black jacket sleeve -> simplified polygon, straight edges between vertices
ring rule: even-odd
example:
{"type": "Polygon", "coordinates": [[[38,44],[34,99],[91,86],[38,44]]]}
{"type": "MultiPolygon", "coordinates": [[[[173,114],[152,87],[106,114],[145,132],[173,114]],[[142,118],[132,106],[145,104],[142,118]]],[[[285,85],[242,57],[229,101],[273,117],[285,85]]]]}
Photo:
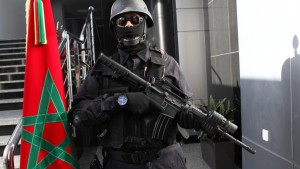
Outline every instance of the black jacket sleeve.
{"type": "Polygon", "coordinates": [[[102,95],[98,95],[99,88],[101,87],[101,82],[97,76],[94,76],[88,75],[85,79],[72,103],[71,116],[70,121],[73,122],[75,116],[79,117],[81,122],[84,124],[82,125],[89,126],[100,125],[106,121],[109,117],[109,109],[113,110],[115,106],[115,100],[116,102],[115,96],[102,95]]]}
{"type": "Polygon", "coordinates": [[[192,101],[192,92],[188,83],[179,65],[175,59],[169,55],[166,55],[166,72],[166,76],[170,77],[174,80],[173,83],[176,86],[188,97],[188,100],[192,101]]]}

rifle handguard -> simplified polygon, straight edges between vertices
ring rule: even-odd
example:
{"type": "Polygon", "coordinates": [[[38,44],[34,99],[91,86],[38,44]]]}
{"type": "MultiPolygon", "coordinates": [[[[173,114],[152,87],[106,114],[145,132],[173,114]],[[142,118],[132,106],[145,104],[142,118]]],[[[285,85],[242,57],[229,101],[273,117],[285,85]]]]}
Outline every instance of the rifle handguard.
{"type": "Polygon", "coordinates": [[[215,111],[211,111],[207,114],[206,118],[205,123],[210,126],[213,127],[214,130],[218,127],[222,129],[222,130],[227,132],[227,131],[233,134],[237,129],[239,127],[232,123],[223,116],[217,112],[215,111]]]}

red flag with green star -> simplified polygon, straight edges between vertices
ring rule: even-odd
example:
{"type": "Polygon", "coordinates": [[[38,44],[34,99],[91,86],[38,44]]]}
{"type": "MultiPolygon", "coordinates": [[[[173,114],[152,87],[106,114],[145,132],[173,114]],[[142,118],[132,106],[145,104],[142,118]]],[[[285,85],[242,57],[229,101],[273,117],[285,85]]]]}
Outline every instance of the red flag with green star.
{"type": "Polygon", "coordinates": [[[59,54],[55,27],[50,0],[27,0],[26,5],[26,21],[27,25],[26,46],[26,57],[25,78],[23,102],[22,124],[20,164],[20,169],[38,169],[42,168],[53,169],[63,168],[64,169],[79,168],[75,154],[72,138],[67,118],[65,94],[64,88],[59,54]]]}

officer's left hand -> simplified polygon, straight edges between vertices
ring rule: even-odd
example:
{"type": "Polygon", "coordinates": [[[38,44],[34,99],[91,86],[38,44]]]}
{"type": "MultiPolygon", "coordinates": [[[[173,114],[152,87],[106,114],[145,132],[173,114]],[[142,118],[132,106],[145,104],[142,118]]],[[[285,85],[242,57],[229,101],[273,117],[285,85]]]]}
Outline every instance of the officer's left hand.
{"type": "Polygon", "coordinates": [[[126,107],[128,111],[136,115],[137,115],[141,116],[152,112],[154,113],[163,111],[162,107],[155,102],[151,99],[147,97],[144,93],[140,92],[134,92],[132,93],[127,93],[126,95],[128,99],[127,105],[126,107]]]}
{"type": "Polygon", "coordinates": [[[187,110],[182,110],[179,114],[178,124],[182,127],[188,129],[193,129],[197,130],[197,131],[201,129],[202,130],[206,132],[206,133],[213,134],[215,133],[216,124],[214,123],[213,119],[209,118],[202,119],[198,117],[191,112],[187,110]]]}
{"type": "Polygon", "coordinates": [[[185,109],[180,112],[179,113],[178,120],[178,124],[182,127],[186,129],[191,129],[200,130],[202,127],[203,120],[202,120],[191,112],[190,113],[189,109],[185,109]]]}

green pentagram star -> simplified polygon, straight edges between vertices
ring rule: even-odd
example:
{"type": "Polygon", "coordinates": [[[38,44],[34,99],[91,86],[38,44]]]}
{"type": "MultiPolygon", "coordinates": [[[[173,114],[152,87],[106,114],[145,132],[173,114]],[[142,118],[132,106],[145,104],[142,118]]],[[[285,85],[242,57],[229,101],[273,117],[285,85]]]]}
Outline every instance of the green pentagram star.
{"type": "Polygon", "coordinates": [[[52,78],[49,71],[47,71],[45,79],[40,102],[37,115],[35,116],[29,116],[23,117],[22,126],[34,126],[34,132],[30,133],[23,128],[21,138],[31,144],[28,161],[27,169],[33,169],[46,168],[52,164],[57,158],[69,164],[75,168],[79,169],[78,164],[74,156],[65,151],[68,146],[71,146],[72,154],[75,155],[73,143],[71,139],[72,137],[69,131],[69,127],[67,118],[67,114],[65,110],[64,106],[58,91],[52,78]],[[67,134],[66,136],[60,144],[56,146],[44,139],[42,137],[46,123],[53,123],[56,122],[60,122],[62,123],[67,134]],[[48,107],[51,100],[57,112],[53,114],[47,114],[48,107]],[[41,149],[49,153],[38,162],[38,155],[41,149]]]}

